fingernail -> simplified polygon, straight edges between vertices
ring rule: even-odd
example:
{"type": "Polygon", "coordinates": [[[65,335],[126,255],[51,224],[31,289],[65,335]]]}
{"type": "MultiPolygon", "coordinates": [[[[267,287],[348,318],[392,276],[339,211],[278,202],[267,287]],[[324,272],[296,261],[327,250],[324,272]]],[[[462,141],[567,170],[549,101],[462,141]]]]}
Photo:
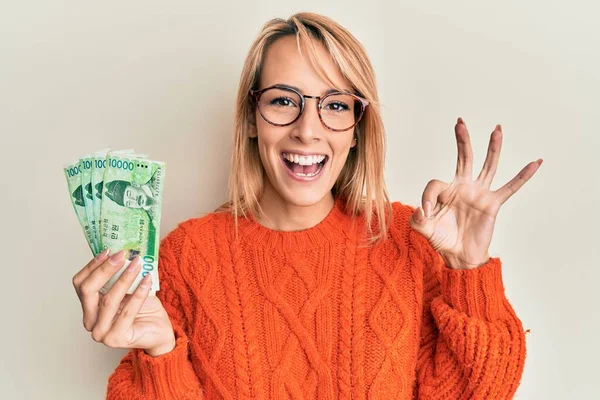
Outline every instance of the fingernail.
{"type": "Polygon", "coordinates": [[[464,121],[460,116],[459,118],[458,116],[457,123],[462,124],[466,127],[466,123],[464,121]]]}
{"type": "Polygon", "coordinates": [[[423,211],[421,207],[418,207],[413,215],[413,217],[414,221],[418,223],[422,221],[423,217],[423,211]]]}
{"type": "Polygon", "coordinates": [[[149,272],[141,281],[140,284],[144,286],[149,286],[151,284],[152,276],[149,272]]]}
{"type": "Polygon", "coordinates": [[[107,248],[105,249],[94,258],[99,261],[101,260],[104,260],[108,255],[110,250],[111,249],[107,248]]]}
{"type": "Polygon", "coordinates": [[[432,207],[431,202],[427,201],[425,201],[424,206],[424,211],[427,218],[430,218],[431,214],[431,209],[432,207]]]}
{"type": "Polygon", "coordinates": [[[502,132],[502,128],[500,124],[497,124],[496,126],[496,130],[498,130],[498,131],[502,132]]]}
{"type": "Polygon", "coordinates": [[[116,266],[118,264],[123,261],[124,254],[124,250],[120,250],[120,251],[112,255],[109,259],[109,263],[116,266]]]}
{"type": "Polygon", "coordinates": [[[137,255],[131,262],[127,268],[127,272],[135,272],[138,268],[140,264],[140,261],[141,259],[139,255],[137,255]]]}

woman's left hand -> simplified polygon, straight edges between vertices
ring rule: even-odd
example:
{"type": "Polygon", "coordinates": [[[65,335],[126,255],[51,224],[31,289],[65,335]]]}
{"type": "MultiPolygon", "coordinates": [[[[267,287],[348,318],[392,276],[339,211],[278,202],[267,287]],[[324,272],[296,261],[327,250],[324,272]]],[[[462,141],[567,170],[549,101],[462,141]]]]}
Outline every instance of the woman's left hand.
{"type": "Polygon", "coordinates": [[[422,204],[413,213],[410,223],[411,227],[426,238],[434,249],[441,255],[447,266],[453,269],[472,269],[487,263],[489,259],[488,252],[492,237],[495,220],[501,206],[534,175],[543,161],[542,159],[529,163],[510,181],[494,192],[489,189],[496,172],[502,143],[502,128],[498,124],[492,133],[484,166],[477,179],[473,181],[472,174],[473,155],[468,130],[463,120],[459,117],[455,129],[458,151],[457,169],[454,179],[450,184],[437,180],[431,180],[427,185],[422,196],[422,204]]]}

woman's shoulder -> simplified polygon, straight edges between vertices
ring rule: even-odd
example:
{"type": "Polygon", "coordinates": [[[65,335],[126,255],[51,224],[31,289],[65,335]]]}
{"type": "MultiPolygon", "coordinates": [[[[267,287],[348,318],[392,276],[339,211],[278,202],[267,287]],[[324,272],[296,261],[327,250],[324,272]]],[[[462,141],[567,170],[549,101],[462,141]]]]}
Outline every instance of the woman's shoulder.
{"type": "Polygon", "coordinates": [[[193,217],[178,223],[176,227],[169,232],[163,239],[163,244],[171,246],[172,245],[179,247],[189,244],[193,247],[205,247],[202,245],[208,241],[213,241],[215,234],[220,227],[225,227],[230,220],[231,216],[223,212],[211,212],[199,217],[193,217]]]}
{"type": "Polygon", "coordinates": [[[411,218],[417,207],[407,203],[399,201],[395,201],[391,203],[393,213],[392,220],[390,224],[390,234],[397,240],[404,243],[408,243],[412,245],[416,242],[420,245],[422,245],[422,236],[415,231],[411,226],[411,218]]]}
{"type": "Polygon", "coordinates": [[[198,217],[193,217],[183,221],[179,222],[175,230],[182,230],[188,233],[200,233],[212,227],[216,224],[218,225],[226,222],[227,216],[224,212],[211,212],[198,217]]]}
{"type": "Polygon", "coordinates": [[[410,219],[413,213],[416,208],[410,204],[399,201],[392,201],[391,204],[393,212],[391,225],[396,228],[400,228],[404,230],[410,227],[410,219]]]}
{"type": "Polygon", "coordinates": [[[412,228],[411,223],[411,219],[413,214],[418,207],[398,201],[394,201],[392,205],[394,215],[390,230],[394,231],[391,236],[395,236],[397,241],[408,244],[411,248],[415,249],[420,253],[426,252],[430,255],[435,253],[435,252],[425,237],[412,228]]]}

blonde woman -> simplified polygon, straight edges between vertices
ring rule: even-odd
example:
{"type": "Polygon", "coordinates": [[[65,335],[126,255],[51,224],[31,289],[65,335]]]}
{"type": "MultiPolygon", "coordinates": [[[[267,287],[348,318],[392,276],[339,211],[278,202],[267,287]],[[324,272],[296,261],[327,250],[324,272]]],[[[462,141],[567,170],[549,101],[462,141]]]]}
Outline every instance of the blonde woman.
{"type": "MultiPolygon", "coordinates": [[[[502,138],[500,125],[492,132],[484,167],[476,180],[472,178],[472,153],[467,127],[460,117],[455,126],[459,160],[453,182],[429,181],[418,207],[389,201],[384,180],[385,139],[373,69],[361,44],[344,27],[321,15],[303,12],[287,19],[270,20],[250,48],[240,80],[237,101],[229,201],[211,214],[183,222],[162,241],[160,252],[161,289],[156,297],[148,296],[148,282],[142,282],[131,296],[125,294],[136,274],[124,274],[104,297],[98,291],[123,264],[123,253],[99,255],[72,279],[84,309],[84,324],[94,339],[110,347],[131,349],[108,380],[108,399],[504,399],[514,395],[522,374],[525,357],[524,329],[504,294],[500,260],[487,254],[499,207],[535,173],[542,161],[530,163],[512,180],[496,191],[489,190],[497,167],[502,138]]],[[[133,261],[131,269],[136,272],[140,264],[133,261]]]]}

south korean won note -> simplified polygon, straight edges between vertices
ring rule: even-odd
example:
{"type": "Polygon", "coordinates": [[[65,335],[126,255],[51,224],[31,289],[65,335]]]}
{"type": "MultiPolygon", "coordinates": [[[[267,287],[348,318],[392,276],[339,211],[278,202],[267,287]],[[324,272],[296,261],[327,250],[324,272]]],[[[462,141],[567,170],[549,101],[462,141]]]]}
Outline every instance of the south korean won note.
{"type": "Polygon", "coordinates": [[[103,248],[109,248],[112,254],[122,249],[125,250],[125,265],[101,288],[101,293],[106,293],[114,284],[136,255],[140,255],[142,263],[138,275],[128,290],[127,294],[132,294],[139,284],[142,278],[148,274],[152,274],[152,286],[149,295],[154,295],[159,290],[158,261],[158,255],[160,238],[159,234],[162,206],[162,197],[165,174],[165,163],[150,160],[129,155],[108,153],[106,160],[106,166],[103,179],[102,197],[100,223],[101,227],[101,240],[103,248]]]}

